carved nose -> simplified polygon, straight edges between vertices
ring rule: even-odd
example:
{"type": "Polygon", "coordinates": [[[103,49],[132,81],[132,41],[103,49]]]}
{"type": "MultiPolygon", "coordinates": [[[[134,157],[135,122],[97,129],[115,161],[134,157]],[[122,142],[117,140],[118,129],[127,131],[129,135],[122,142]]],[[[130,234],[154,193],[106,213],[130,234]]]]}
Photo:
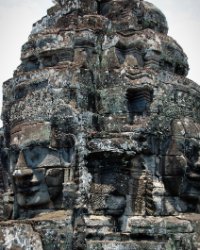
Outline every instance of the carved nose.
{"type": "Polygon", "coordinates": [[[14,177],[19,178],[31,176],[33,175],[33,171],[30,169],[18,169],[14,171],[13,174],[14,177]]]}
{"type": "Polygon", "coordinates": [[[19,155],[18,160],[16,165],[16,169],[28,168],[27,167],[27,166],[26,162],[24,158],[23,152],[21,151],[19,155]]]}

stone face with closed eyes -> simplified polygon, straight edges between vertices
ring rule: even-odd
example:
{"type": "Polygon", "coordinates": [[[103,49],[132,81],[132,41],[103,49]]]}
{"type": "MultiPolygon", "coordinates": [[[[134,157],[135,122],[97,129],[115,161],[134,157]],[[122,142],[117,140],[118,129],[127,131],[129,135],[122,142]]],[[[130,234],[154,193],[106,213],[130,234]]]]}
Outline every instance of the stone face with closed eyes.
{"type": "MultiPolygon", "coordinates": [[[[150,3],[140,0],[85,0],[61,0],[48,10],[46,16],[34,24],[28,40],[22,47],[21,56],[21,63],[14,73],[13,78],[4,83],[4,99],[2,115],[4,126],[0,134],[1,150],[1,160],[0,185],[2,182],[2,205],[0,201],[0,217],[8,219],[31,219],[34,230],[41,233],[43,249],[106,249],[198,249],[198,230],[199,218],[195,219],[200,210],[199,198],[200,192],[199,150],[200,146],[200,89],[197,84],[186,78],[189,68],[186,55],[178,43],[167,35],[168,27],[164,14],[150,3]],[[184,220],[176,219],[184,214],[184,220]]],[[[7,239],[4,233],[2,246],[8,247],[7,239]]],[[[22,243],[17,242],[15,248],[24,249],[22,243]]],[[[8,228],[6,236],[14,232],[8,228]]]]}

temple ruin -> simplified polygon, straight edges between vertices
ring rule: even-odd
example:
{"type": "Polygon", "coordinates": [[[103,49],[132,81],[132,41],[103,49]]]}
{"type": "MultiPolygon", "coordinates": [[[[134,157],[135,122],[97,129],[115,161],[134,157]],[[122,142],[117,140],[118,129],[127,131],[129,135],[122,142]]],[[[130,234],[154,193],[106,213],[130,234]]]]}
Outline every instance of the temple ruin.
{"type": "Polygon", "coordinates": [[[186,55],[178,43],[168,35],[168,26],[164,14],[151,3],[141,0],[56,0],[53,7],[47,10],[47,15],[34,24],[28,40],[21,48],[21,63],[14,73],[13,78],[3,84],[3,108],[2,113],[3,127],[0,133],[0,219],[0,249],[43,250],[171,250],[200,250],[200,86],[187,78],[189,68],[186,55]]]}

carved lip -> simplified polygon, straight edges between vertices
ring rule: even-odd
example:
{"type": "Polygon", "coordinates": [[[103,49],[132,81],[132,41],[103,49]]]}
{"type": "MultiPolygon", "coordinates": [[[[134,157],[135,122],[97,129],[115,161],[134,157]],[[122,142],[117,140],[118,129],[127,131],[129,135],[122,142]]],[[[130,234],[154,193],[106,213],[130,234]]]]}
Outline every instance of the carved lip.
{"type": "Polygon", "coordinates": [[[199,191],[195,190],[189,190],[191,191],[186,191],[180,194],[180,196],[181,198],[193,201],[197,201],[199,196],[199,191]]]}
{"type": "Polygon", "coordinates": [[[186,173],[186,176],[189,181],[195,184],[195,182],[197,186],[197,183],[199,187],[200,185],[200,173],[195,172],[191,171],[190,171],[186,173]]]}

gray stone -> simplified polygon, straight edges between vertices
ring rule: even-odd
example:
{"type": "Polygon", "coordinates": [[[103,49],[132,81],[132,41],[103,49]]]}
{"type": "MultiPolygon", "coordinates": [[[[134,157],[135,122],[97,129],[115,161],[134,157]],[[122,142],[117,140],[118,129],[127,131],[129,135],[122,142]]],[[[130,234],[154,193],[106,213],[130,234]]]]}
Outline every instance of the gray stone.
{"type": "Polygon", "coordinates": [[[180,45],[172,38],[168,36],[168,26],[164,14],[152,4],[142,0],[56,0],[54,6],[47,11],[47,15],[34,24],[27,42],[22,46],[21,63],[14,73],[13,78],[3,84],[3,108],[2,113],[3,127],[0,131],[0,219],[5,221],[0,223],[0,249],[84,250],[89,249],[103,250],[156,249],[182,249],[193,250],[200,249],[200,203],[199,199],[200,193],[200,108],[200,86],[187,78],[189,68],[186,55],[180,45]]]}

